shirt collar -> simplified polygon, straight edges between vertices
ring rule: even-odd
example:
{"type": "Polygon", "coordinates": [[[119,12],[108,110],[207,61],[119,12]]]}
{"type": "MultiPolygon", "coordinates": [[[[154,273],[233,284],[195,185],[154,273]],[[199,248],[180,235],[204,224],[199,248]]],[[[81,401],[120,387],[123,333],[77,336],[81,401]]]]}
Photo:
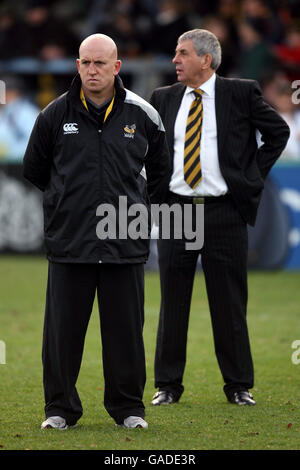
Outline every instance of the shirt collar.
{"type": "MultiPolygon", "coordinates": [[[[216,76],[215,72],[210,78],[199,87],[198,88],[202,90],[206,95],[210,96],[214,96],[215,86],[216,76]]],[[[186,94],[193,92],[194,88],[187,86],[185,91],[185,95],[186,94]]]]}

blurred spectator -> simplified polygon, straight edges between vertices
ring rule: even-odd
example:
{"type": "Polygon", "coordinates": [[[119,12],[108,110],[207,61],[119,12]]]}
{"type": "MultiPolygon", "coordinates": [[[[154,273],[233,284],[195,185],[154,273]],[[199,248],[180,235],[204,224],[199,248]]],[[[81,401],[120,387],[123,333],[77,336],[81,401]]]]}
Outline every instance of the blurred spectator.
{"type": "Polygon", "coordinates": [[[18,41],[19,45],[19,56],[26,57],[33,57],[45,60],[54,60],[72,56],[76,57],[78,53],[79,39],[70,29],[66,24],[55,18],[51,15],[49,6],[47,0],[31,0],[26,2],[24,14],[24,19],[20,26],[18,41]]]}
{"type": "Polygon", "coordinates": [[[259,18],[255,19],[246,18],[239,26],[240,44],[241,47],[236,70],[237,75],[242,78],[255,79],[261,82],[263,81],[265,74],[270,72],[270,69],[275,69],[276,63],[275,58],[271,51],[269,46],[264,39],[263,33],[264,27],[264,23],[259,18]]]}
{"type": "Polygon", "coordinates": [[[292,91],[290,85],[285,85],[277,88],[277,94],[274,105],[277,110],[280,114],[286,121],[290,128],[290,137],[288,141],[287,145],[282,154],[279,161],[300,161],[300,109],[293,103],[292,98],[292,91]]]}
{"type": "MultiPolygon", "coordinates": [[[[292,23],[299,12],[299,0],[211,0],[207,2],[196,0],[84,0],[26,0],[22,3],[18,0],[0,0],[0,70],[32,74],[37,77],[38,95],[38,105],[48,102],[56,92],[56,88],[64,90],[72,72],[70,59],[77,57],[79,43],[82,38],[99,31],[112,37],[118,45],[120,58],[146,58],[154,54],[158,60],[165,59],[169,62],[173,56],[178,37],[185,31],[195,28],[205,28],[213,32],[219,39],[222,45],[223,57],[219,71],[220,75],[257,79],[260,83],[264,83],[266,74],[275,73],[274,66],[280,67],[292,82],[300,77],[300,24],[292,23]],[[37,59],[47,60],[55,59],[52,63],[42,64],[37,59]],[[52,72],[54,84],[44,74],[52,72]],[[7,66],[8,59],[18,59],[11,61],[7,66]]],[[[176,79],[176,75],[168,71],[161,71],[158,64],[156,86],[163,85],[176,79]]],[[[123,69],[122,74],[126,86],[132,86],[131,81],[141,82],[145,79],[136,80],[136,70],[123,69]]],[[[268,90],[274,94],[274,85],[268,79],[268,90]]],[[[152,87],[153,82],[144,89],[152,87]]]]}
{"type": "Polygon", "coordinates": [[[213,33],[217,37],[221,44],[222,50],[222,61],[220,66],[218,69],[218,74],[222,76],[229,76],[233,71],[235,67],[237,59],[238,53],[238,44],[232,40],[229,29],[225,21],[219,17],[213,16],[205,17],[202,27],[208,30],[213,33]]]}
{"type": "Polygon", "coordinates": [[[17,17],[12,7],[5,6],[0,9],[0,47],[1,53],[0,60],[7,60],[18,56],[20,44],[18,42],[18,38],[20,37],[19,30],[19,24],[17,20],[17,17]]]}
{"type": "Polygon", "coordinates": [[[24,85],[23,81],[19,77],[9,76],[2,77],[6,87],[6,104],[0,105],[0,161],[22,161],[26,148],[30,134],[39,111],[37,107],[28,100],[25,94],[24,85]]]}
{"type": "Polygon", "coordinates": [[[300,21],[294,23],[289,26],[287,30],[285,39],[283,44],[275,46],[274,50],[280,64],[289,76],[290,80],[294,80],[299,79],[300,75],[300,21]]]}
{"type": "Polygon", "coordinates": [[[120,58],[125,57],[133,58],[141,55],[147,53],[148,49],[148,44],[147,40],[152,26],[151,17],[149,13],[148,6],[139,0],[120,0],[116,2],[109,2],[106,0],[95,0],[93,6],[92,10],[98,19],[98,21],[92,21],[89,16],[87,26],[84,30],[89,34],[100,32],[108,35],[116,42],[120,58]],[[97,12],[97,7],[100,10],[97,12]]]}
{"type": "Polygon", "coordinates": [[[36,102],[41,110],[45,107],[59,95],[57,88],[57,82],[51,74],[39,74],[37,77],[37,85],[36,102]]]}
{"type": "Polygon", "coordinates": [[[261,26],[261,32],[264,40],[269,43],[279,43],[283,38],[284,30],[284,26],[280,19],[278,15],[277,9],[272,10],[268,4],[267,0],[242,0],[241,5],[241,11],[242,19],[248,19],[260,22],[261,26]]]}
{"type": "Polygon", "coordinates": [[[198,0],[191,0],[191,6],[194,13],[195,14],[201,17],[202,17],[215,14],[216,9],[219,2],[219,0],[200,1],[198,0]]]}
{"type": "Polygon", "coordinates": [[[236,0],[219,0],[217,9],[216,10],[216,15],[226,23],[228,29],[228,33],[231,41],[237,45],[239,41],[238,31],[237,27],[239,18],[239,11],[240,1],[236,0]]]}
{"type": "MultiPolygon", "coordinates": [[[[285,8],[289,11],[292,17],[298,17],[299,19],[299,0],[288,0],[288,6],[287,4],[285,8]]],[[[284,4],[286,4],[285,1],[284,4]]]]}
{"type": "Polygon", "coordinates": [[[137,30],[129,14],[125,12],[119,11],[117,10],[113,15],[112,19],[109,25],[104,26],[100,29],[101,33],[106,34],[113,38],[118,48],[119,57],[121,58],[128,57],[133,58],[138,56],[145,51],[142,49],[137,30]]]}
{"type": "Polygon", "coordinates": [[[271,106],[276,107],[276,103],[277,99],[278,89],[281,89],[290,86],[290,81],[288,77],[284,71],[280,69],[271,72],[266,75],[264,80],[262,84],[263,91],[263,95],[265,99],[271,106]]]}
{"type": "Polygon", "coordinates": [[[85,20],[85,24],[82,32],[81,39],[82,39],[92,34],[102,32],[102,27],[106,27],[111,21],[112,15],[109,8],[112,4],[109,0],[92,0],[92,3],[87,11],[85,20]]]}
{"type": "Polygon", "coordinates": [[[152,51],[158,55],[165,55],[173,58],[179,36],[191,28],[189,21],[190,2],[182,2],[179,0],[161,0],[158,6],[159,11],[155,19],[155,23],[149,39],[152,51]]]}

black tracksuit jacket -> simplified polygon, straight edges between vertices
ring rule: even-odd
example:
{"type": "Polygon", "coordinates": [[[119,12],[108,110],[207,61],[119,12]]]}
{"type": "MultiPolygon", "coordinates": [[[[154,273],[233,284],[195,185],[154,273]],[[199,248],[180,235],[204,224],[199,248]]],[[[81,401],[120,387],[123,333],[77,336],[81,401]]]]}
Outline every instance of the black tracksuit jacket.
{"type": "MultiPolygon", "coordinates": [[[[59,97],[42,110],[36,121],[24,156],[23,171],[24,177],[44,192],[43,197],[45,245],[48,259],[55,262],[74,263],[115,263],[120,264],[145,262],[149,254],[149,239],[133,239],[119,236],[119,196],[127,196],[123,200],[129,208],[132,204],[143,204],[147,209],[150,223],[150,202],[157,204],[164,202],[168,189],[171,172],[170,160],[164,130],[160,116],[152,106],[141,98],[124,87],[118,75],[115,80],[115,98],[112,110],[101,127],[85,107],[80,98],[81,81],[78,74],[74,79],[68,92],[59,97]],[[110,204],[115,208],[117,227],[115,239],[99,239],[95,229],[102,218],[97,215],[97,208],[103,204],[110,204]]],[[[127,217],[128,223],[136,217],[127,217]]]]}

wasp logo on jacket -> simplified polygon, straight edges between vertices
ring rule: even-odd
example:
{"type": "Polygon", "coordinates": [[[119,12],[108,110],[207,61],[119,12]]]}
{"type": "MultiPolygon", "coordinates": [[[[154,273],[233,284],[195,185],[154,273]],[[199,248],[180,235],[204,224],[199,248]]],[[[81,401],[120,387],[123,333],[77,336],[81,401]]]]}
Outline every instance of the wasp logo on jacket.
{"type": "Polygon", "coordinates": [[[133,139],[134,138],[134,134],[136,129],[136,125],[134,124],[130,125],[125,125],[124,130],[124,137],[131,138],[133,139]]]}
{"type": "Polygon", "coordinates": [[[78,126],[77,128],[78,124],[76,123],[65,123],[63,126],[64,134],[77,134],[79,133],[78,126]]]}

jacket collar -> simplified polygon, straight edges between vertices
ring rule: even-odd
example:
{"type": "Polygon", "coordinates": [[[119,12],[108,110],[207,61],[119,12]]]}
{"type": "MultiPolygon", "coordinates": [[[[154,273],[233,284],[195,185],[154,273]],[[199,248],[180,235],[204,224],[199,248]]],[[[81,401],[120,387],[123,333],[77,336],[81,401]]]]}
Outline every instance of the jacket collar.
{"type": "MultiPolygon", "coordinates": [[[[80,98],[80,92],[82,85],[81,79],[79,74],[77,73],[73,79],[69,90],[67,93],[67,99],[71,101],[74,106],[80,111],[84,113],[88,113],[83,104],[80,98]]],[[[121,101],[125,101],[126,92],[122,80],[118,74],[115,78],[115,84],[116,100],[121,101]]]]}
{"type": "MultiPolygon", "coordinates": [[[[220,160],[221,160],[226,140],[227,130],[231,109],[232,91],[231,80],[226,78],[221,77],[216,73],[215,90],[215,107],[216,111],[217,133],[218,149],[220,160]]],[[[166,120],[165,125],[168,131],[167,133],[169,148],[173,150],[174,140],[174,127],[176,118],[181,102],[183,96],[186,90],[186,86],[179,82],[177,82],[168,88],[168,93],[172,94],[173,98],[170,102],[170,106],[168,109],[168,119],[166,120]]]]}
{"type": "MultiPolygon", "coordinates": [[[[216,73],[215,86],[215,107],[216,113],[217,133],[218,151],[220,160],[223,153],[227,134],[227,129],[231,110],[232,90],[231,81],[230,79],[221,77],[216,73]]],[[[174,112],[177,114],[181,101],[181,99],[187,87],[180,83],[176,83],[172,88],[172,92],[177,95],[174,112]]],[[[172,124],[174,127],[175,119],[176,115],[174,113],[174,121],[172,124]]]]}
{"type": "MultiPolygon", "coordinates": [[[[214,73],[209,79],[200,86],[197,88],[203,91],[206,95],[210,96],[214,96],[215,94],[215,90],[216,74],[214,73]]],[[[191,86],[186,86],[185,94],[190,93],[194,91],[194,88],[190,87],[191,86]]]]}
{"type": "MultiPolygon", "coordinates": [[[[215,103],[216,115],[218,138],[218,144],[219,154],[221,154],[222,150],[226,137],[227,129],[231,108],[232,91],[231,80],[226,78],[221,77],[216,73],[215,86],[215,103]]],[[[186,90],[186,86],[181,83],[175,83],[171,88],[170,92],[176,96],[176,98],[174,102],[172,128],[181,102],[182,97],[186,90]]]]}

